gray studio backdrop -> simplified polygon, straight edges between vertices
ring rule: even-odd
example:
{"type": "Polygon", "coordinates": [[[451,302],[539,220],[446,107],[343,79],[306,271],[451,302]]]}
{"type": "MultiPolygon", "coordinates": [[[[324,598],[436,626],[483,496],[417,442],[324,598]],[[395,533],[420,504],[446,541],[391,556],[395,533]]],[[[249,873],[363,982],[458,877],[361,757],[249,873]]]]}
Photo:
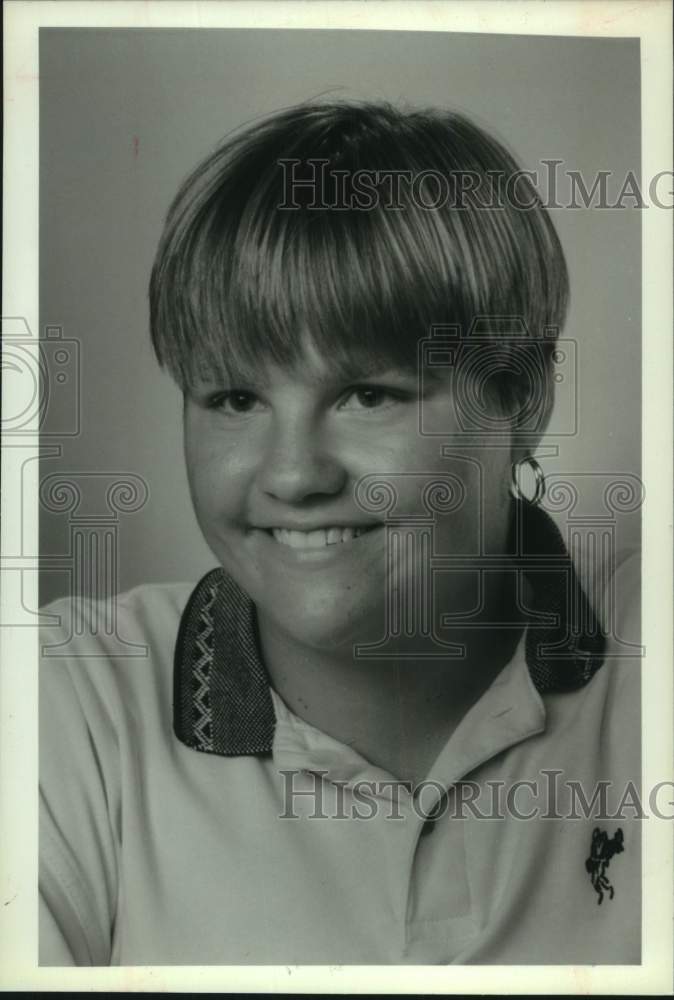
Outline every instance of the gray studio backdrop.
{"type": "MultiPolygon", "coordinates": [[[[73,524],[87,527],[84,517],[99,517],[118,553],[110,586],[121,591],[144,581],[194,580],[215,563],[196,528],[182,465],[180,395],[155,366],[148,337],[147,282],[164,215],[182,177],[231,129],[262,114],[321,95],[392,100],[410,105],[439,105],[464,111],[505,141],[525,166],[543,173],[542,159],[565,161],[559,169],[579,170],[589,184],[600,169],[622,178],[640,165],[640,88],[638,40],[348,31],[42,29],[40,43],[40,329],[71,344],[60,358],[68,377],[51,392],[44,428],[61,452],[41,460],[46,506],[41,516],[42,602],[89,584],[73,574],[73,524]],[[84,499],[77,509],[55,489],[63,476],[78,485],[84,499]],[[133,485],[110,505],[109,486],[126,476],[133,485]],[[141,480],[150,488],[147,503],[132,497],[141,480]],[[73,351],[79,352],[79,373],[74,368],[73,351]]],[[[568,408],[570,387],[577,407],[578,431],[557,440],[559,454],[542,462],[546,471],[573,477],[590,512],[606,514],[602,499],[607,478],[639,474],[641,426],[640,211],[592,209],[552,211],[570,266],[572,302],[565,336],[577,344],[578,383],[565,382],[561,409],[568,408]]],[[[639,544],[639,512],[618,517],[619,545],[639,544]]],[[[560,411],[552,422],[567,425],[569,415],[560,411]]]]}

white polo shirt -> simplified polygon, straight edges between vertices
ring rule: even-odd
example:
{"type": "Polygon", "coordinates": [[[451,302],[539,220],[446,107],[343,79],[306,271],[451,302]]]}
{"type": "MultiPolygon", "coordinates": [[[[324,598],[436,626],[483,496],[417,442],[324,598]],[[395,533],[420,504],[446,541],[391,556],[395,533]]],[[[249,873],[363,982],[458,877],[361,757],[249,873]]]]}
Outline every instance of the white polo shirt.
{"type": "Polygon", "coordinates": [[[250,603],[219,570],[198,586],[174,584],[138,587],[117,598],[117,626],[106,627],[102,608],[62,599],[46,609],[62,620],[42,633],[40,728],[41,812],[40,855],[40,963],[45,965],[524,963],[638,963],[640,959],[640,821],[625,800],[624,789],[640,787],[639,660],[609,655],[564,690],[553,690],[530,656],[532,629],[528,627],[512,659],[452,734],[416,798],[353,750],[294,716],[265,679],[250,627],[250,603]],[[586,801],[606,782],[606,809],[585,815],[571,782],[579,782],[586,801]],[[145,655],[120,655],[120,640],[138,645],[145,655]]]}

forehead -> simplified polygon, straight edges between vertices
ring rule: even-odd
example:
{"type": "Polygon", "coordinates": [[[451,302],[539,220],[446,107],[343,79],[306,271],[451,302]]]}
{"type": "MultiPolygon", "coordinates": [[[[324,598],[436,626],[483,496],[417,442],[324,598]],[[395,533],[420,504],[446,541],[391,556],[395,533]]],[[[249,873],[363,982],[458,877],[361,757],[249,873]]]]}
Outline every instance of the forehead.
{"type": "Polygon", "coordinates": [[[293,374],[312,382],[329,382],[339,379],[363,378],[377,375],[392,371],[400,371],[410,375],[416,373],[416,363],[412,360],[408,363],[403,363],[392,355],[359,349],[342,350],[331,355],[321,349],[307,333],[300,336],[300,349],[297,361],[290,367],[293,374]]]}
{"type": "Polygon", "coordinates": [[[298,335],[297,342],[288,358],[278,358],[272,349],[266,350],[263,342],[253,362],[242,366],[231,362],[224,352],[218,358],[204,357],[197,359],[194,368],[196,381],[200,383],[213,383],[223,379],[230,382],[269,384],[279,380],[291,380],[315,385],[330,384],[340,381],[362,380],[394,372],[413,377],[417,372],[416,355],[402,359],[393,352],[369,349],[364,346],[355,348],[337,340],[328,348],[321,347],[306,331],[298,335]]]}

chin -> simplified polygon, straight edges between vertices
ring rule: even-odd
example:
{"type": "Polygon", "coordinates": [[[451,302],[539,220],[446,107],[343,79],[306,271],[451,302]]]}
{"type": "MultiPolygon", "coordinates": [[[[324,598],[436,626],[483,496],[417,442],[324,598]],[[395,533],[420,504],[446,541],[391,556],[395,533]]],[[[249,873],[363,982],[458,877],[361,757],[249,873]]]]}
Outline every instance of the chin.
{"type": "Polygon", "coordinates": [[[316,653],[327,654],[334,654],[343,650],[350,650],[355,641],[350,631],[342,628],[326,626],[321,623],[316,623],[314,627],[307,628],[307,623],[302,623],[301,627],[289,631],[294,643],[316,653]]]}
{"type": "Polygon", "coordinates": [[[366,615],[360,610],[350,614],[345,607],[342,611],[334,601],[331,606],[314,608],[306,604],[297,609],[296,613],[283,615],[273,614],[273,621],[295,644],[323,653],[351,650],[354,645],[378,640],[383,634],[383,612],[379,615],[372,613],[366,615]]]}

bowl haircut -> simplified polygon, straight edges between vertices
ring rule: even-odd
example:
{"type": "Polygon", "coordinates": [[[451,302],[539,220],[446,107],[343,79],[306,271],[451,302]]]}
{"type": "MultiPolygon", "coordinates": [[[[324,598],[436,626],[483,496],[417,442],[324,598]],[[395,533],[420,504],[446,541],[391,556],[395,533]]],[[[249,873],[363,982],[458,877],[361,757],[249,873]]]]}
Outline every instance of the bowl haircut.
{"type": "Polygon", "coordinates": [[[438,324],[456,325],[467,345],[478,332],[485,359],[482,383],[495,390],[499,408],[523,408],[523,394],[537,393],[541,407],[548,411],[552,400],[551,360],[555,333],[563,327],[568,297],[568,277],[563,252],[553,225],[532,184],[503,145],[464,116],[442,110],[400,110],[386,103],[320,102],[289,108],[227,137],[183,183],[168,212],[150,281],[151,334],[157,358],[185,391],[199,376],[240,386],[254,379],[268,361],[289,368],[302,364],[303,337],[308,337],[339,378],[351,379],[379,364],[417,370],[418,344],[438,324]],[[537,384],[532,387],[531,370],[512,360],[512,347],[526,337],[540,346],[537,384]]]}

